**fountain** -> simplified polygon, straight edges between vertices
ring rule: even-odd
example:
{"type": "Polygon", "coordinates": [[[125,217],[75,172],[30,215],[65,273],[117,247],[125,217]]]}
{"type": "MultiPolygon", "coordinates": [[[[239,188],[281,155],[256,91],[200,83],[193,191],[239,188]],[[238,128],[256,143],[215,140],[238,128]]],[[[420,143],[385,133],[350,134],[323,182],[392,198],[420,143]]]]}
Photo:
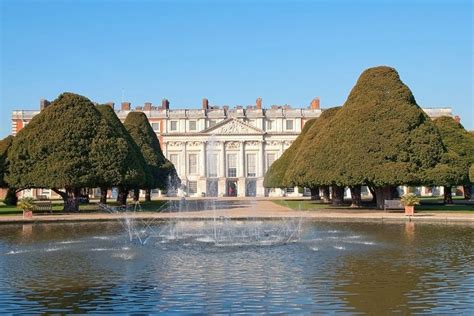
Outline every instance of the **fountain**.
{"type": "Polygon", "coordinates": [[[115,207],[99,204],[102,209],[117,216],[117,220],[122,224],[130,242],[136,241],[141,245],[146,245],[151,239],[158,243],[169,242],[173,240],[184,240],[211,243],[217,246],[269,245],[289,243],[298,241],[301,237],[303,218],[285,218],[269,221],[249,217],[237,220],[224,216],[219,215],[215,200],[208,200],[204,203],[195,202],[194,208],[190,208],[190,201],[183,198],[177,204],[175,200],[168,201],[157,212],[169,213],[174,215],[163,224],[160,218],[140,216],[141,208],[138,201],[125,207],[115,207]],[[186,211],[204,205],[201,210],[213,210],[213,218],[193,220],[187,219],[182,216],[186,211]]]}
{"type": "MultiPolygon", "coordinates": [[[[208,197],[202,200],[188,200],[183,194],[179,200],[171,199],[156,211],[170,214],[174,216],[167,216],[167,221],[165,225],[157,225],[161,219],[139,216],[141,209],[139,202],[123,207],[115,207],[99,204],[102,209],[116,215],[121,222],[127,233],[131,242],[136,240],[139,244],[143,245],[154,239],[158,242],[167,242],[171,240],[193,239],[199,242],[212,243],[217,246],[272,245],[293,242],[300,240],[302,225],[302,218],[292,218],[269,221],[249,217],[244,219],[234,220],[219,213],[223,203],[217,200],[218,188],[214,180],[210,180],[207,190],[208,197]],[[211,211],[213,216],[202,220],[190,220],[181,215],[189,211],[211,211]]],[[[206,151],[206,160],[205,173],[209,179],[217,176],[218,161],[217,154],[211,149],[217,145],[216,135],[210,135],[206,143],[210,147],[206,151]]],[[[172,181],[168,177],[168,188],[174,187],[172,181]]]]}

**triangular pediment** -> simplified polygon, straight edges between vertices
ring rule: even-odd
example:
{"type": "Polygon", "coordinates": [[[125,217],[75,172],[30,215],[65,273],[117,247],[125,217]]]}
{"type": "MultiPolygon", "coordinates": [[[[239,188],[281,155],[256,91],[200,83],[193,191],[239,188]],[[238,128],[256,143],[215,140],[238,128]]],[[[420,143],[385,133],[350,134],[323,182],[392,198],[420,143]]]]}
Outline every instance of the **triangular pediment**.
{"type": "Polygon", "coordinates": [[[264,132],[260,129],[248,124],[234,118],[230,118],[218,123],[218,124],[203,131],[203,133],[210,134],[228,134],[232,135],[237,134],[263,134],[264,132]]]}

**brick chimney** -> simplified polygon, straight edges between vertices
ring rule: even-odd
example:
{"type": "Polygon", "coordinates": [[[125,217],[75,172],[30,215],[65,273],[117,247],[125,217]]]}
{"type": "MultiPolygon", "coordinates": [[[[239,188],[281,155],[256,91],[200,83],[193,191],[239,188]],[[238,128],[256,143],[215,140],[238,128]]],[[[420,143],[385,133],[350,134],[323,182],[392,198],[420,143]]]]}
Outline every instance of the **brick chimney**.
{"type": "Polygon", "coordinates": [[[168,111],[169,107],[169,101],[167,99],[163,99],[162,102],[162,109],[167,109],[168,111]]]}
{"type": "Polygon", "coordinates": [[[145,102],[144,105],[144,111],[151,111],[152,105],[152,103],[150,102],[145,102]]]}
{"type": "Polygon", "coordinates": [[[41,111],[47,108],[50,104],[51,103],[47,100],[45,99],[40,99],[40,109],[41,111]]]}
{"type": "Polygon", "coordinates": [[[130,111],[131,109],[131,103],[129,102],[122,102],[121,105],[121,110],[124,111],[130,111]]]}
{"type": "Polygon", "coordinates": [[[104,103],[107,105],[113,109],[114,109],[114,102],[106,102],[108,103],[104,103]]]}
{"type": "Polygon", "coordinates": [[[310,108],[313,110],[321,109],[320,108],[320,99],[317,97],[312,100],[310,108]]]}
{"type": "Polygon", "coordinates": [[[256,104],[256,108],[260,110],[261,108],[262,110],[262,99],[260,96],[258,99],[257,97],[256,104]]]}
{"type": "Polygon", "coordinates": [[[205,110],[209,109],[209,102],[207,98],[203,98],[202,101],[202,109],[205,110]]]}

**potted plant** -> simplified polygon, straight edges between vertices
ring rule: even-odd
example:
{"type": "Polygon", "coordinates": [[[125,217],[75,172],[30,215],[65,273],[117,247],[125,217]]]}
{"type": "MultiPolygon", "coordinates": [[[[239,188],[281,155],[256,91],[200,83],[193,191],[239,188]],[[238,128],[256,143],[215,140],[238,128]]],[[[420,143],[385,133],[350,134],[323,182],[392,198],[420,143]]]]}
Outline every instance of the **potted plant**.
{"type": "Polygon", "coordinates": [[[22,198],[18,203],[18,207],[22,209],[23,211],[23,218],[28,219],[32,218],[33,214],[33,210],[35,207],[34,201],[33,198],[29,197],[25,197],[27,198],[22,198]]]}
{"type": "Polygon", "coordinates": [[[420,199],[413,193],[409,193],[404,195],[401,197],[401,203],[404,205],[405,209],[405,215],[409,216],[413,216],[414,215],[414,211],[415,205],[419,205],[420,203],[420,199]]]}

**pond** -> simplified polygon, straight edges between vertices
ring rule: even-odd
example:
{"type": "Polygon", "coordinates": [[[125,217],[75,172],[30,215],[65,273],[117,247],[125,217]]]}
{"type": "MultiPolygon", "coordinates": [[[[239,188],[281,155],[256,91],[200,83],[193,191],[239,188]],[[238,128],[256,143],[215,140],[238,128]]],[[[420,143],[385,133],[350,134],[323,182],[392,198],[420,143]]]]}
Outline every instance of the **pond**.
{"type": "MultiPolygon", "coordinates": [[[[388,313],[470,313],[474,308],[474,230],[473,226],[407,223],[402,224],[313,222],[303,222],[300,238],[270,244],[220,245],[190,236],[183,238],[156,238],[142,245],[131,239],[119,222],[19,225],[0,225],[0,310],[5,313],[143,313],[152,312],[175,313],[326,313],[349,314],[357,313],[384,314],[388,313]]],[[[209,222],[180,222],[181,227],[205,227],[209,222]]],[[[163,230],[169,223],[154,223],[154,230],[163,230]]],[[[244,227],[250,223],[241,221],[234,224],[244,227]]]]}

